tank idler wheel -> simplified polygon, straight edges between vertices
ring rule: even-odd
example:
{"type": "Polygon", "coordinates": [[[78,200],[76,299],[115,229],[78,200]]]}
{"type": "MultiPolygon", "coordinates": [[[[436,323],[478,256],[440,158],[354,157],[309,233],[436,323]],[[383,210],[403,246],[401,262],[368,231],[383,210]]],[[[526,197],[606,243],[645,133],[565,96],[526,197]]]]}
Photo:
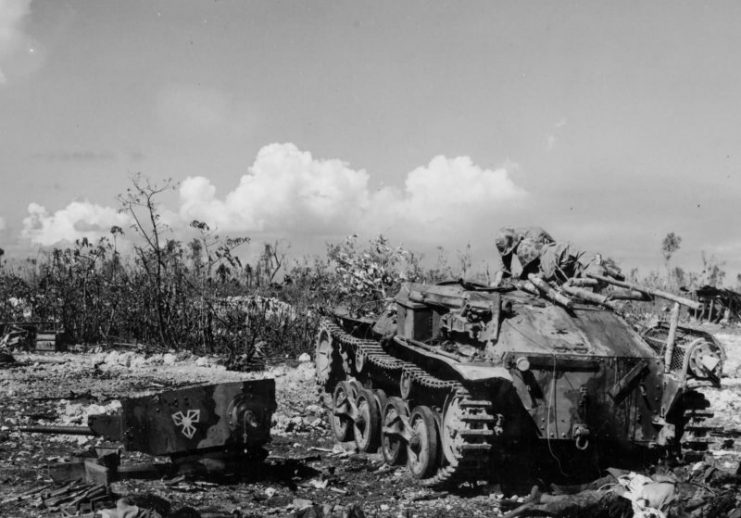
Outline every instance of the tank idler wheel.
{"type": "Polygon", "coordinates": [[[364,388],[362,384],[355,379],[348,379],[347,383],[349,387],[353,402],[357,399],[359,392],[364,388]]]}
{"type": "Polygon", "coordinates": [[[463,410],[460,405],[461,397],[456,394],[448,399],[445,406],[442,419],[441,432],[441,442],[443,454],[450,465],[456,466],[462,452],[461,449],[463,442],[461,432],[464,428],[465,424],[462,419],[463,410]]]}
{"type": "Polygon", "coordinates": [[[370,389],[361,389],[358,393],[356,400],[356,406],[357,410],[353,425],[354,438],[359,451],[364,452],[375,452],[378,448],[380,442],[381,420],[380,410],[376,399],[376,395],[370,389]]]}
{"type": "Polygon", "coordinates": [[[382,415],[388,398],[384,390],[380,389],[374,389],[373,392],[376,397],[376,399],[381,416],[382,415]]]}
{"type": "Polygon", "coordinates": [[[410,471],[415,478],[420,479],[428,478],[434,474],[438,466],[439,454],[439,436],[434,412],[428,407],[423,405],[415,407],[409,420],[411,436],[407,446],[407,463],[410,471]]]}
{"type": "Polygon", "coordinates": [[[349,382],[344,381],[337,384],[333,394],[332,403],[332,411],[330,417],[330,424],[337,440],[341,442],[350,441],[353,437],[353,426],[354,418],[357,412],[354,395],[356,392],[349,382]]]}
{"type": "Polygon", "coordinates": [[[406,459],[406,445],[410,438],[409,411],[407,404],[400,397],[389,397],[383,408],[383,415],[381,445],[382,453],[387,464],[392,465],[399,465],[404,463],[406,459]]]}
{"type": "Polygon", "coordinates": [[[322,327],[319,332],[317,337],[315,351],[316,376],[318,384],[326,391],[331,392],[334,388],[336,384],[343,376],[342,359],[340,353],[338,344],[336,344],[329,329],[322,327]]]}

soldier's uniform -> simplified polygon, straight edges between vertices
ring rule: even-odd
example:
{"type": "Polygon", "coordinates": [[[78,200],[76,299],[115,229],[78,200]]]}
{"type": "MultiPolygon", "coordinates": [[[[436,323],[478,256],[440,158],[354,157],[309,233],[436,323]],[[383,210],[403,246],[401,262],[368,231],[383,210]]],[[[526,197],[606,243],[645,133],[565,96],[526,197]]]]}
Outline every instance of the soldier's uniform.
{"type": "Polygon", "coordinates": [[[551,243],[546,245],[540,250],[539,259],[539,271],[543,278],[548,281],[553,280],[559,283],[563,283],[569,278],[576,276],[586,267],[581,260],[585,254],[568,243],[551,243]]]}
{"type": "Polygon", "coordinates": [[[512,277],[511,265],[513,256],[517,257],[522,269],[519,278],[523,280],[527,279],[529,274],[537,274],[547,281],[553,281],[560,284],[564,282],[569,278],[581,275],[588,272],[620,278],[622,275],[619,268],[609,261],[605,262],[599,254],[588,254],[569,243],[556,243],[549,233],[540,227],[523,227],[519,228],[501,228],[494,241],[500,253],[502,263],[501,276],[495,280],[495,284],[499,283],[502,278],[512,277]]]}
{"type": "Polygon", "coordinates": [[[496,246],[500,254],[502,265],[502,278],[512,277],[512,256],[517,257],[522,269],[520,278],[526,278],[528,273],[537,273],[539,265],[537,261],[544,246],[556,243],[551,235],[541,227],[531,226],[532,227],[504,228],[500,229],[495,239],[496,246]]]}
{"type": "MultiPolygon", "coordinates": [[[[553,281],[560,284],[572,277],[582,276],[586,273],[593,273],[601,276],[612,277],[620,280],[624,279],[621,270],[611,260],[602,258],[601,254],[595,253],[588,253],[578,249],[569,243],[547,244],[541,250],[539,258],[539,274],[547,281],[553,281]]],[[[599,283],[593,290],[600,291],[608,285],[599,283]]]]}

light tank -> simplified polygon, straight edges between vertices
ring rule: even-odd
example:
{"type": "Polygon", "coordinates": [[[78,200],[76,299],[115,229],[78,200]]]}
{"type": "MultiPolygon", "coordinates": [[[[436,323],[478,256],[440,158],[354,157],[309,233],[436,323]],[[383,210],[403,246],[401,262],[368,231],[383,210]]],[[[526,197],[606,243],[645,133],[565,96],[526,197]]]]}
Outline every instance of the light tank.
{"type": "Polygon", "coordinates": [[[355,318],[337,311],[322,320],[316,342],[317,379],[329,410],[331,427],[338,441],[354,440],[359,450],[369,452],[381,449],[387,464],[407,463],[410,473],[424,485],[437,486],[484,480],[512,480],[515,475],[544,478],[556,473],[573,480],[587,478],[596,468],[618,464],[630,455],[680,453],[681,437],[691,428],[700,430],[709,403],[695,388],[719,385],[723,353],[718,343],[700,334],[682,335],[679,323],[679,305],[694,306],[694,301],[597,276],[570,280],[559,287],[533,275],[529,281],[517,281],[506,287],[490,288],[460,282],[437,285],[406,283],[378,319],[355,318]],[[675,305],[670,325],[641,335],[618,312],[618,299],[657,297],[669,298],[675,305]]]}

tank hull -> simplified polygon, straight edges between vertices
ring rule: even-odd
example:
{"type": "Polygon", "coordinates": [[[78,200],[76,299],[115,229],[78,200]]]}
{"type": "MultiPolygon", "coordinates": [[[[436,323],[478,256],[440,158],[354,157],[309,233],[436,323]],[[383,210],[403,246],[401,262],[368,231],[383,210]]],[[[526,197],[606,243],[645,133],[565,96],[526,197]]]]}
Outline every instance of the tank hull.
{"type": "MultiPolygon", "coordinates": [[[[587,473],[583,466],[597,467],[604,462],[615,465],[615,456],[677,447],[678,438],[695,411],[704,411],[708,403],[689,387],[686,366],[668,370],[661,355],[615,312],[592,305],[576,305],[568,309],[523,292],[473,292],[457,286],[406,285],[397,296],[394,307],[373,323],[336,315],[323,321],[317,343],[318,377],[323,389],[334,396],[337,385],[344,382],[347,403],[339,412],[336,398],[327,398],[335,420],[353,421],[359,415],[352,406],[353,394],[374,394],[380,444],[403,444],[408,452],[410,469],[424,460],[421,481],[427,485],[495,478],[506,472],[510,464],[539,471],[555,465],[563,473],[566,465],[574,465],[574,473],[587,473]],[[425,437],[431,425],[424,420],[434,420],[435,437],[425,437]],[[413,451],[434,442],[438,451],[413,451]]],[[[361,437],[375,432],[367,427],[359,429],[361,437]]]]}

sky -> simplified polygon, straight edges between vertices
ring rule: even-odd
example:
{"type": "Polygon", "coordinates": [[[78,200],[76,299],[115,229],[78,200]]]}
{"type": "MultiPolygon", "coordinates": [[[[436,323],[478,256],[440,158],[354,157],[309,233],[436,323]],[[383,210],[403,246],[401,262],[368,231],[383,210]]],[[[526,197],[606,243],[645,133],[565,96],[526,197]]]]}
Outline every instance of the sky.
{"type": "Polygon", "coordinates": [[[116,224],[131,232],[116,198],[139,172],[154,180],[173,178],[177,189],[162,197],[162,209],[176,237],[187,236],[189,222],[197,218],[224,233],[249,236],[257,243],[281,239],[295,256],[323,251],[326,243],[354,233],[369,238],[378,233],[432,257],[440,245],[454,254],[468,243],[481,262],[495,255],[493,236],[503,226],[540,225],[556,238],[612,257],[626,269],[662,269],[661,240],[670,231],[683,237],[674,263],[699,271],[702,252],[723,262],[732,286],[741,267],[741,2],[443,1],[368,2],[200,0],[0,0],[0,245],[9,257],[22,257],[81,237],[98,238],[116,224]]]}

